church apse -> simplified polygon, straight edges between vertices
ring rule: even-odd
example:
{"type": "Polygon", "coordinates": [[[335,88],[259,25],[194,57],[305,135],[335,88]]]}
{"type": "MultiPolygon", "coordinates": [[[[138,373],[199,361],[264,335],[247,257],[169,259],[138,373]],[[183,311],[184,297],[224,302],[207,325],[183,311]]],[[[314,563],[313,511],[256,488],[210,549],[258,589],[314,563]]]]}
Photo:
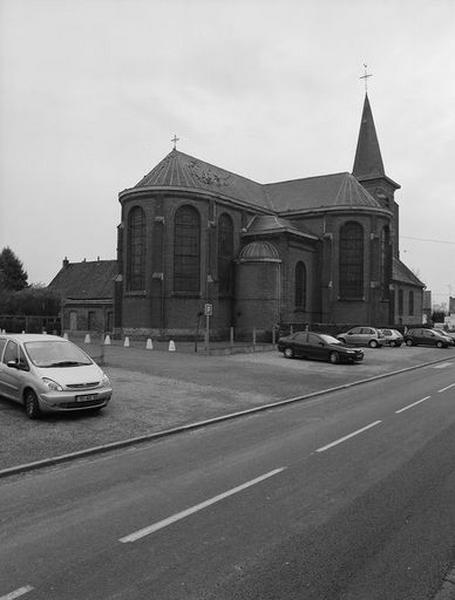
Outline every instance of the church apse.
{"type": "Polygon", "coordinates": [[[279,322],[280,318],[281,288],[281,261],[276,247],[268,241],[253,241],[246,245],[240,253],[236,266],[236,285],[237,293],[235,309],[236,327],[239,335],[249,333],[253,327],[259,332],[270,331],[273,325],[279,322]]]}

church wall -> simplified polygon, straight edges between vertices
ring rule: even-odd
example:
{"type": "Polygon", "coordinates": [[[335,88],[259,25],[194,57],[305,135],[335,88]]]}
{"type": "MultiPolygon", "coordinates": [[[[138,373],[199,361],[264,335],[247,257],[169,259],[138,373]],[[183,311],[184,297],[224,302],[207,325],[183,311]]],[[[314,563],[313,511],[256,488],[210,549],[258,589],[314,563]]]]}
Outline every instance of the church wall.
{"type": "Polygon", "coordinates": [[[217,225],[219,216],[224,212],[231,217],[234,227],[234,257],[238,254],[240,243],[240,231],[251,219],[254,213],[237,208],[217,200],[205,198],[191,193],[158,193],[140,194],[122,201],[122,225],[119,230],[118,252],[123,265],[127,265],[127,227],[129,211],[136,206],[141,206],[146,214],[146,256],[145,289],[141,291],[128,291],[126,267],[124,270],[122,302],[117,303],[122,312],[122,327],[132,335],[136,332],[141,335],[152,334],[192,334],[197,326],[198,314],[204,310],[204,306],[206,302],[213,304],[213,316],[211,320],[214,334],[221,332],[227,334],[233,322],[233,299],[228,296],[218,298],[217,269],[217,225]],[[177,209],[184,205],[190,205],[199,212],[201,226],[200,249],[200,287],[198,293],[174,292],[174,219],[177,209]]]}
{"type": "Polygon", "coordinates": [[[283,255],[282,282],[282,293],[281,320],[293,323],[311,323],[318,320],[319,314],[319,308],[315,304],[315,296],[314,291],[317,284],[316,269],[316,249],[303,244],[295,240],[291,240],[287,245],[286,251],[283,255]],[[304,307],[295,307],[295,289],[296,285],[295,278],[296,265],[300,261],[304,263],[306,270],[306,279],[305,300],[304,307]]]}
{"type": "Polygon", "coordinates": [[[395,325],[421,325],[423,322],[423,289],[415,286],[405,284],[405,283],[394,283],[395,294],[394,292],[394,303],[395,325]],[[414,298],[412,310],[410,306],[410,294],[412,291],[414,298]],[[400,303],[400,291],[402,294],[402,300],[400,303]]]}
{"type": "Polygon", "coordinates": [[[235,325],[237,334],[250,333],[254,327],[259,330],[271,331],[273,325],[279,322],[280,293],[281,262],[264,260],[239,263],[236,270],[236,284],[237,294],[235,310],[236,321],[235,325]]]}

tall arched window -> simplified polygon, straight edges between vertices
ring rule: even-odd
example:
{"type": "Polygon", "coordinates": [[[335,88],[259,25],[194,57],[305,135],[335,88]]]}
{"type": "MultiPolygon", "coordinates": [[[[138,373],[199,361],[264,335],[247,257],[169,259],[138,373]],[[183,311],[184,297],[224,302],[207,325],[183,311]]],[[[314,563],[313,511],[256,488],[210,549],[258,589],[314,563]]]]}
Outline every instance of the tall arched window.
{"type": "Polygon", "coordinates": [[[411,316],[415,315],[414,314],[414,293],[411,289],[409,292],[409,299],[408,314],[411,316]]]}
{"type": "Polygon", "coordinates": [[[306,309],[306,299],[307,277],[305,264],[300,260],[295,267],[295,308],[306,309]]]}
{"type": "Polygon", "coordinates": [[[390,294],[389,287],[391,276],[391,255],[390,234],[390,230],[389,226],[383,226],[381,233],[381,249],[380,266],[381,272],[380,276],[382,299],[388,299],[390,294]]]}
{"type": "Polygon", "coordinates": [[[364,294],[364,237],[363,228],[358,222],[347,222],[340,228],[339,257],[339,279],[340,297],[346,299],[361,299],[364,294]]]}
{"type": "Polygon", "coordinates": [[[401,317],[403,314],[403,291],[404,290],[400,289],[398,291],[398,313],[401,317]]]}
{"type": "Polygon", "coordinates": [[[186,205],[179,208],[175,213],[174,230],[174,291],[181,292],[200,292],[200,216],[197,210],[190,206],[186,205]]]}
{"type": "Polygon", "coordinates": [[[145,287],[145,259],[146,229],[145,215],[142,207],[135,207],[130,210],[128,217],[127,242],[127,281],[129,290],[143,290],[145,287]]]}
{"type": "Polygon", "coordinates": [[[232,218],[226,212],[220,216],[218,223],[218,270],[219,292],[222,295],[228,295],[232,293],[233,283],[233,268],[232,261],[234,253],[234,230],[232,218]]]}

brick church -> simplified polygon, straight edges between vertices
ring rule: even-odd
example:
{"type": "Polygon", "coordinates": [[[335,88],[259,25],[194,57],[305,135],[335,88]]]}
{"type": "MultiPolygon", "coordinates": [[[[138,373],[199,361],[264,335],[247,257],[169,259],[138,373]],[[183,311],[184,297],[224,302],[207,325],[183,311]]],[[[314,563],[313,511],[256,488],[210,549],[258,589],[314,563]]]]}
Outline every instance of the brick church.
{"type": "Polygon", "coordinates": [[[129,335],[175,336],[193,334],[206,304],[212,306],[211,331],[214,337],[227,337],[230,326],[239,333],[251,331],[269,332],[275,324],[359,324],[382,325],[422,323],[423,284],[399,259],[399,208],[393,196],[400,185],[386,175],[368,97],[366,93],[352,173],[344,172],[280,182],[262,184],[208,163],[174,149],[133,187],[120,191],[121,222],[118,228],[116,272],[113,286],[110,330],[129,335]]]}

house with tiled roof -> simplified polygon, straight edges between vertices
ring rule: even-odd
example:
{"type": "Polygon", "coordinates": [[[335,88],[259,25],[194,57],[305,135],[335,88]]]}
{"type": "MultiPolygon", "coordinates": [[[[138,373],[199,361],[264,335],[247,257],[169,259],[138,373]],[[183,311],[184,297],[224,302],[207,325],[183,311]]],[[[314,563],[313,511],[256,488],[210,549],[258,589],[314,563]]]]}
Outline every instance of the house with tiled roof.
{"type": "Polygon", "coordinates": [[[63,329],[67,331],[106,332],[113,332],[114,298],[114,281],[118,275],[117,260],[109,260],[84,261],[72,263],[65,257],[61,269],[47,287],[61,297],[63,317],[63,329]]]}
{"type": "Polygon", "coordinates": [[[115,330],[127,334],[176,336],[192,334],[198,326],[202,315],[210,311],[210,328],[213,336],[226,337],[232,326],[237,332],[268,331],[277,323],[304,325],[343,323],[374,325],[413,324],[422,322],[422,301],[424,285],[402,262],[399,255],[399,207],[393,195],[400,186],[386,174],[373,119],[369,98],[365,95],[357,147],[352,171],[271,183],[257,182],[174,149],[135,185],[120,192],[121,222],[118,228],[116,287],[114,309],[115,330]]]}

